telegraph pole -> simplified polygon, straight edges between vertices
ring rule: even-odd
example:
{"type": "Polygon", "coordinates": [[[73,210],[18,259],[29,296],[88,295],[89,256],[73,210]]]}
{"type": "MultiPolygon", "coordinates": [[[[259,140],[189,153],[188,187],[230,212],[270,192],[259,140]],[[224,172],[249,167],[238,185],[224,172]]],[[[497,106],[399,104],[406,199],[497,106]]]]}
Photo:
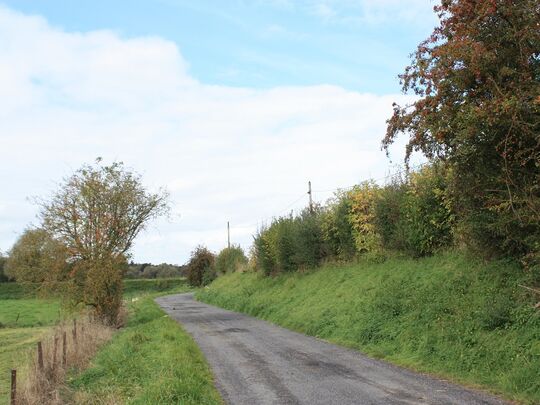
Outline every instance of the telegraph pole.
{"type": "Polygon", "coordinates": [[[227,225],[227,233],[228,245],[229,250],[230,248],[230,225],[228,220],[227,225]]]}
{"type": "Polygon", "coordinates": [[[312,196],[311,181],[308,181],[308,186],[309,204],[309,209],[311,214],[313,214],[313,205],[312,196]]]}

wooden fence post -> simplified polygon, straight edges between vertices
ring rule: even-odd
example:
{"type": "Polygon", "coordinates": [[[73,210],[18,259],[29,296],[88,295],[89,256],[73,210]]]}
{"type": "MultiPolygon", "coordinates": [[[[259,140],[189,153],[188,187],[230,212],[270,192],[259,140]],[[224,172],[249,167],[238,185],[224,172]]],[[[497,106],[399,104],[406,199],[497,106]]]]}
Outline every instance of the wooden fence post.
{"type": "Polygon", "coordinates": [[[10,405],[15,405],[16,403],[16,388],[17,382],[16,384],[17,377],[17,373],[16,369],[12,369],[11,372],[11,390],[10,401],[10,405]]]}
{"type": "Polygon", "coordinates": [[[53,359],[52,366],[53,370],[55,370],[57,365],[57,354],[58,338],[56,334],[55,334],[54,338],[53,355],[53,359]]]}
{"type": "Polygon", "coordinates": [[[67,360],[66,358],[66,354],[67,348],[66,349],[67,343],[66,333],[67,332],[63,331],[63,352],[62,363],[65,368],[67,360]]]}
{"type": "Polygon", "coordinates": [[[37,341],[38,359],[38,363],[39,371],[43,372],[44,367],[43,358],[42,342],[40,340],[38,343],[37,341]]]}

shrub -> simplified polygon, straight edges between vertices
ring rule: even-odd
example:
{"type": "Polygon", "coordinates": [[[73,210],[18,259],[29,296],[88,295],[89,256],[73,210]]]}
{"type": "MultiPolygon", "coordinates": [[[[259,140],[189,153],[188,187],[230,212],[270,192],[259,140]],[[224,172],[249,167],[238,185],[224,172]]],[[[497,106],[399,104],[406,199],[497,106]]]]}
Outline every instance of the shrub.
{"type": "Polygon", "coordinates": [[[402,216],[397,225],[404,228],[398,232],[403,232],[405,249],[414,256],[420,256],[432,254],[438,248],[449,245],[452,240],[452,231],[455,219],[447,195],[447,187],[443,169],[438,163],[423,167],[420,171],[411,173],[402,208],[402,216]]]}
{"type": "Polygon", "coordinates": [[[378,185],[372,181],[366,181],[355,187],[349,193],[349,198],[351,202],[349,212],[348,219],[351,225],[356,251],[360,253],[373,252],[379,251],[381,247],[381,240],[375,223],[376,213],[375,207],[380,193],[380,189],[378,185]]]}
{"type": "Polygon", "coordinates": [[[205,285],[213,280],[212,276],[213,268],[215,261],[215,255],[204,246],[197,246],[193,252],[187,265],[187,277],[188,283],[192,286],[199,287],[205,285]]]}
{"type": "Polygon", "coordinates": [[[355,244],[352,227],[348,217],[351,209],[351,201],[347,192],[338,192],[334,198],[327,205],[326,209],[322,212],[321,225],[321,230],[325,246],[327,256],[335,259],[346,260],[352,259],[356,253],[355,244]]]}
{"type": "Polygon", "coordinates": [[[275,236],[273,248],[275,256],[276,268],[276,272],[288,272],[296,270],[296,264],[294,259],[295,253],[294,226],[294,221],[291,215],[290,217],[283,217],[278,219],[275,223],[275,236]]]}
{"type": "Polygon", "coordinates": [[[401,177],[394,177],[391,182],[380,190],[375,205],[375,228],[380,237],[383,248],[390,250],[403,250],[405,247],[405,238],[403,234],[402,217],[402,208],[406,194],[407,185],[401,177]]]}
{"type": "Polygon", "coordinates": [[[270,275],[274,271],[275,267],[275,262],[274,257],[271,251],[269,236],[270,229],[263,226],[257,233],[254,238],[253,251],[254,260],[256,269],[262,271],[266,275],[270,275]]]}
{"type": "Polygon", "coordinates": [[[307,209],[303,210],[300,215],[295,218],[293,222],[294,240],[294,253],[293,260],[297,268],[311,268],[319,265],[325,254],[324,242],[321,224],[321,211],[320,207],[315,207],[314,213],[307,209]]]}
{"type": "Polygon", "coordinates": [[[224,274],[232,272],[239,271],[244,268],[247,264],[248,260],[242,248],[236,245],[233,245],[229,248],[225,248],[217,255],[215,263],[215,269],[218,274],[224,274]]]}
{"type": "Polygon", "coordinates": [[[67,261],[68,255],[66,247],[61,243],[51,237],[49,233],[42,229],[26,229],[13,246],[5,263],[5,275],[19,282],[35,282],[54,281],[64,279],[68,270],[68,266],[67,261]]]}
{"type": "Polygon", "coordinates": [[[254,252],[256,268],[267,275],[275,273],[295,271],[301,268],[316,267],[325,255],[325,245],[321,225],[321,215],[322,211],[320,207],[316,207],[314,211],[305,210],[295,217],[291,216],[275,218],[269,226],[261,228],[255,237],[254,244],[254,252]]]}
{"type": "Polygon", "coordinates": [[[380,235],[382,246],[387,249],[404,251],[413,256],[417,257],[431,254],[437,249],[452,243],[455,224],[455,216],[448,190],[446,172],[441,164],[437,163],[423,167],[420,171],[411,173],[407,180],[398,177],[379,191],[375,206],[375,229],[380,235]]]}

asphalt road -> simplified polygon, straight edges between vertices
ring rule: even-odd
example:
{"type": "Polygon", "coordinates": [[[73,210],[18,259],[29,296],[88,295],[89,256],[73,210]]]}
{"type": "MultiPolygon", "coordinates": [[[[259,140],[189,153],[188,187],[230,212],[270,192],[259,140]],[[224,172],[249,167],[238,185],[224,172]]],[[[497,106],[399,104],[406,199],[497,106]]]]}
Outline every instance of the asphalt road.
{"type": "Polygon", "coordinates": [[[468,404],[505,404],[500,399],[394,366],[385,362],[369,358],[358,352],[338,346],[276,326],[262,320],[195,301],[192,294],[177,294],[156,299],[157,303],[174,319],[181,323],[199,345],[214,373],[216,386],[227,403],[237,405],[280,404],[334,404],[338,405],[355,404],[468,404]]]}

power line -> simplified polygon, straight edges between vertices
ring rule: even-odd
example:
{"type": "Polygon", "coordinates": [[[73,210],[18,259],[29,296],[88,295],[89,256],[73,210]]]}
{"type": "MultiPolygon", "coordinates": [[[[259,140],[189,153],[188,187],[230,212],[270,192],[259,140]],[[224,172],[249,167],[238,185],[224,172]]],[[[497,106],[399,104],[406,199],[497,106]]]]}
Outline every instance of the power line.
{"type": "MultiPolygon", "coordinates": [[[[264,218],[260,220],[255,223],[241,225],[244,227],[253,227],[258,226],[263,223],[267,221],[280,216],[289,211],[290,208],[296,204],[301,200],[307,196],[310,197],[311,204],[313,204],[312,198],[314,193],[327,193],[332,192],[347,191],[351,190],[359,184],[359,183],[347,186],[324,190],[311,190],[311,182],[309,182],[309,188],[307,194],[306,192],[302,193],[299,197],[289,204],[283,209],[279,211],[275,214],[264,218]]],[[[396,171],[392,173],[387,174],[386,176],[375,179],[369,179],[375,182],[386,181],[391,178],[395,177],[402,174],[406,174],[410,172],[422,168],[430,162],[424,162],[408,168],[403,167],[396,171]]]]}

